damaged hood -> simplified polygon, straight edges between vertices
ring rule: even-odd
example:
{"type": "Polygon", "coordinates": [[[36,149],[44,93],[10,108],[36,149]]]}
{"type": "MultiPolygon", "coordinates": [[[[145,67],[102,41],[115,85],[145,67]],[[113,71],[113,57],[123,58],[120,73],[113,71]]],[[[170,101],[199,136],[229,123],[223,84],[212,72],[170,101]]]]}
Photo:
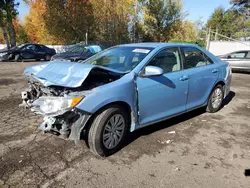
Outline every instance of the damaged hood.
{"type": "Polygon", "coordinates": [[[34,78],[40,82],[45,86],[59,86],[73,88],[80,87],[91,71],[95,69],[100,69],[115,73],[116,73],[121,75],[125,73],[116,70],[94,65],[75,62],[57,61],[51,61],[53,62],[49,62],[27,67],[24,72],[24,75],[34,78]]]}

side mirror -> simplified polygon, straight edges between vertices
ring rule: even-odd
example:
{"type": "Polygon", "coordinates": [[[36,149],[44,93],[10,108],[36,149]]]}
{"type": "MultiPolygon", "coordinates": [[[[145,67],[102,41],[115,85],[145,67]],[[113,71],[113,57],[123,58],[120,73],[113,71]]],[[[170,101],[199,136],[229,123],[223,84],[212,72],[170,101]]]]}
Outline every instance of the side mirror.
{"type": "Polygon", "coordinates": [[[164,73],[163,69],[160,68],[155,66],[146,66],[142,74],[141,75],[142,77],[157,76],[163,75],[164,73]]]}
{"type": "Polygon", "coordinates": [[[227,57],[228,59],[232,58],[231,55],[228,55],[227,57]]]}

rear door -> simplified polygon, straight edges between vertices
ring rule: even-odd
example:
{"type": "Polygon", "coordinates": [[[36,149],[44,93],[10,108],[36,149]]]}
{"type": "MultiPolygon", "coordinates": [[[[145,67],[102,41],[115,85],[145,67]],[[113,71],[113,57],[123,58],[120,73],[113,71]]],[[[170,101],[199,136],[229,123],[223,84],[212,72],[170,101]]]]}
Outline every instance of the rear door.
{"type": "Polygon", "coordinates": [[[188,94],[186,106],[186,109],[189,110],[206,104],[208,98],[218,78],[219,73],[217,67],[218,65],[214,64],[212,60],[210,58],[197,48],[193,47],[182,47],[182,51],[184,62],[184,73],[188,78],[189,82],[188,83],[188,94]]]}

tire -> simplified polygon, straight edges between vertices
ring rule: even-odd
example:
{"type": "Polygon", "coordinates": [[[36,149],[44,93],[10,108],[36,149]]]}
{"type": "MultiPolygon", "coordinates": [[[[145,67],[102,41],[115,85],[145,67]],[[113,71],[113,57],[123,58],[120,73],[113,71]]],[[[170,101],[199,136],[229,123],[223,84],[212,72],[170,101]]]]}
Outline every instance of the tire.
{"type": "Polygon", "coordinates": [[[99,113],[95,118],[89,130],[88,135],[88,144],[90,148],[91,151],[95,154],[101,156],[108,156],[114,153],[120,149],[128,131],[129,123],[128,113],[122,107],[118,105],[113,105],[106,108],[99,113]],[[114,122],[112,127],[112,120],[114,122]],[[106,135],[106,138],[104,138],[104,135],[106,135]],[[116,131],[115,127],[117,127],[116,131]]]}
{"type": "Polygon", "coordinates": [[[14,57],[14,61],[17,62],[21,61],[21,57],[20,54],[16,54],[14,57]]]}
{"type": "Polygon", "coordinates": [[[220,110],[221,109],[224,97],[224,92],[223,87],[222,85],[219,85],[215,86],[209,97],[208,103],[207,106],[206,111],[210,113],[214,113],[220,110]]]}
{"type": "Polygon", "coordinates": [[[44,60],[46,61],[50,61],[51,59],[51,55],[47,54],[46,53],[44,60]]]}
{"type": "Polygon", "coordinates": [[[36,59],[36,61],[40,61],[40,59],[36,59]]]}

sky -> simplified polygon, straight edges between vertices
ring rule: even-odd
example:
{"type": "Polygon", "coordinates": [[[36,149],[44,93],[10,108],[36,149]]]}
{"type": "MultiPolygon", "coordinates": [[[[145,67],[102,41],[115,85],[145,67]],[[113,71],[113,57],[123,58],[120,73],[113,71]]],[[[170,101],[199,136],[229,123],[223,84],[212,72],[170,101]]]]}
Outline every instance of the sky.
{"type": "MultiPolygon", "coordinates": [[[[222,6],[225,8],[229,8],[230,6],[229,1],[231,0],[182,0],[182,1],[184,5],[184,12],[187,12],[188,14],[187,18],[186,19],[190,21],[195,21],[200,19],[205,22],[206,22],[211,14],[214,10],[216,8],[220,6],[222,6]]],[[[24,20],[25,15],[29,12],[29,10],[28,6],[24,4],[22,0],[15,0],[20,3],[18,10],[19,12],[19,18],[22,20],[24,20]]]]}
{"type": "Polygon", "coordinates": [[[205,22],[206,22],[212,13],[213,13],[214,9],[220,6],[222,6],[227,9],[228,8],[230,7],[230,3],[229,5],[230,0],[182,0],[184,5],[184,11],[187,12],[188,12],[187,20],[191,21],[195,21],[200,19],[205,22]]]}

